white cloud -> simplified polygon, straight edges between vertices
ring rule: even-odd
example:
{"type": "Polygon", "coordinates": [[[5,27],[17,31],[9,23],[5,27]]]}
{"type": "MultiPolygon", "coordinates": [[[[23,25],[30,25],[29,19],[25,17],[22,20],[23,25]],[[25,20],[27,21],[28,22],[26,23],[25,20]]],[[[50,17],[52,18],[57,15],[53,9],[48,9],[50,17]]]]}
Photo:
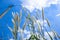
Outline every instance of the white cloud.
{"type": "Polygon", "coordinates": [[[60,16],[60,14],[55,15],[58,16],[60,16]]]}
{"type": "MultiPolygon", "coordinates": [[[[41,20],[36,20],[38,25],[39,22],[41,25],[43,25],[43,21],[41,20]]],[[[44,20],[44,26],[47,26],[47,22],[48,21],[44,20]]]]}
{"type": "Polygon", "coordinates": [[[22,2],[22,6],[28,9],[28,11],[29,9],[31,13],[36,7],[36,9],[40,9],[41,11],[42,7],[50,7],[52,3],[53,4],[60,4],[60,0],[23,0],[22,2]]]}
{"type": "MultiPolygon", "coordinates": [[[[47,35],[47,32],[45,32],[44,33],[45,37],[47,40],[51,40],[48,34],[47,35]]],[[[53,39],[54,38],[54,34],[51,30],[51,32],[48,32],[50,35],[53,39]]]]}
{"type": "MultiPolygon", "coordinates": [[[[36,22],[34,23],[35,29],[35,31],[40,30],[41,32],[41,27],[42,25],[43,26],[43,22],[41,19],[40,19],[36,20],[36,22]]],[[[44,27],[47,27],[47,21],[45,19],[44,22],[44,27]]],[[[44,28],[43,27],[42,28],[43,30],[44,28]]]]}
{"type": "Polygon", "coordinates": [[[28,34],[26,38],[29,39],[31,35],[32,34],[28,34]]]}
{"type": "Polygon", "coordinates": [[[26,30],[26,28],[23,32],[23,29],[22,30],[19,26],[18,33],[21,32],[22,32],[25,34],[29,34],[31,32],[26,30]]]}
{"type": "Polygon", "coordinates": [[[11,38],[11,39],[8,40],[15,40],[11,38]]]}
{"type": "Polygon", "coordinates": [[[26,39],[30,38],[31,34],[30,35],[30,31],[24,30],[24,34],[28,35],[24,37],[28,38],[26,39]]]}
{"type": "Polygon", "coordinates": [[[23,35],[22,35],[24,37],[23,39],[26,40],[26,38],[28,39],[31,36],[30,31],[25,30],[24,31],[21,28],[19,28],[18,32],[20,36],[20,32],[23,32],[23,35]],[[25,35],[26,35],[26,36],[25,35]],[[24,36],[25,36],[25,37],[24,36]]]}
{"type": "Polygon", "coordinates": [[[30,31],[24,30],[25,35],[26,34],[30,34],[30,31]]]}

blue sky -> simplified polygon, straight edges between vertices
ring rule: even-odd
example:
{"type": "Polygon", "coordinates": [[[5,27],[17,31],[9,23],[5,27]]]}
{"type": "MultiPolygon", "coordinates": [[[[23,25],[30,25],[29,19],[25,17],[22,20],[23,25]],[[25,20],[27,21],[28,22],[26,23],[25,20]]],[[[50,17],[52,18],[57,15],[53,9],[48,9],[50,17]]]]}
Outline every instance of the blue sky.
{"type": "MultiPolygon", "coordinates": [[[[12,22],[11,19],[12,19],[12,12],[20,12],[21,9],[22,9],[22,6],[25,7],[26,9],[31,12],[32,15],[37,15],[34,13],[36,9],[37,10],[38,9],[41,15],[41,8],[44,8],[45,17],[48,18],[49,21],[50,21],[50,24],[51,24],[51,28],[54,29],[57,33],[60,34],[60,1],[59,0],[38,0],[36,1],[36,0],[0,0],[0,16],[1,14],[9,5],[13,4],[13,5],[20,5],[20,6],[16,6],[12,8],[11,10],[10,10],[2,18],[0,18],[0,38],[3,38],[7,40],[7,38],[6,38],[10,33],[7,27],[7,24],[12,27],[12,22]],[[2,32],[3,32],[3,36],[2,36],[2,32]],[[5,36],[6,36],[6,37],[5,36]]],[[[24,20],[22,19],[22,21],[21,24],[23,24],[24,20]]],[[[24,16],[24,11],[23,11],[23,16],[24,16]]],[[[10,38],[11,38],[11,35],[10,35],[10,38]]],[[[24,17],[23,17],[24,18],[24,17]]],[[[21,25],[22,26],[22,25],[21,25]]]]}
{"type": "MultiPolygon", "coordinates": [[[[5,38],[3,40],[7,40],[7,37],[11,32],[9,32],[7,24],[8,25],[12,27],[12,25],[13,25],[11,20],[12,18],[12,12],[19,12],[21,8],[21,6],[16,6],[14,7],[10,10],[8,10],[10,11],[5,14],[7,15],[5,15],[1,18],[0,19],[0,38],[5,38]],[[3,31],[3,35],[2,37],[2,33],[3,31]],[[5,36],[6,36],[6,37],[5,37],[5,36]]],[[[11,1],[13,0],[8,1],[10,0],[0,0],[0,8],[1,12],[0,10],[0,16],[1,14],[8,6],[13,4],[14,5],[20,5],[20,1],[15,0],[11,1]]],[[[11,35],[10,36],[11,38],[11,35]]]]}
{"type": "MultiPolygon", "coordinates": [[[[29,11],[30,9],[30,12],[33,12],[33,10],[38,9],[41,11],[42,8],[44,8],[45,17],[48,18],[49,22],[50,20],[51,26],[54,30],[55,29],[60,35],[60,32],[57,30],[60,30],[59,27],[60,29],[59,25],[60,27],[59,23],[60,25],[60,20],[59,22],[60,18],[59,20],[60,15],[59,17],[60,12],[59,9],[60,11],[59,5],[60,7],[60,0],[36,0],[38,1],[34,0],[30,0],[26,1],[28,0],[23,0],[22,3],[23,7],[26,7],[29,11]],[[57,17],[57,15],[58,15],[58,16],[57,17]]],[[[32,13],[32,14],[33,14],[34,13],[32,13]]]]}

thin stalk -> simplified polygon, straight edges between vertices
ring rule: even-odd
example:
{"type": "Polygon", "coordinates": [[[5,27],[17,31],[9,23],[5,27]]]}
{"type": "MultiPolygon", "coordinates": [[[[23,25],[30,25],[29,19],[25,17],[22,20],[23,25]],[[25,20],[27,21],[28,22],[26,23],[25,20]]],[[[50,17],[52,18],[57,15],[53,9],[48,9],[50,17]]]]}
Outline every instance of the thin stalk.
{"type": "Polygon", "coordinates": [[[50,35],[45,27],[44,27],[47,33],[51,39],[52,40],[54,39],[50,36],[50,35]]]}

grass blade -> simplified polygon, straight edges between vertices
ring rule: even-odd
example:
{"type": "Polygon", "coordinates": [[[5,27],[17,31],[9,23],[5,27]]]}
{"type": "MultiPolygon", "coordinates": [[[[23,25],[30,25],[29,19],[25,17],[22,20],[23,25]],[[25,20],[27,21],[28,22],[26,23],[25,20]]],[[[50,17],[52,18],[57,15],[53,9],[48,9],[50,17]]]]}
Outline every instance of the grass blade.
{"type": "Polygon", "coordinates": [[[0,16],[1,19],[2,17],[14,6],[12,5],[8,6],[8,7],[0,16]]]}
{"type": "Polygon", "coordinates": [[[42,7],[42,18],[44,21],[44,11],[42,7]]]}
{"type": "Polygon", "coordinates": [[[48,25],[50,28],[50,21],[49,23],[48,19],[46,19],[48,25]]]}
{"type": "Polygon", "coordinates": [[[13,32],[13,29],[10,27],[7,28],[12,32],[13,32]]]}

